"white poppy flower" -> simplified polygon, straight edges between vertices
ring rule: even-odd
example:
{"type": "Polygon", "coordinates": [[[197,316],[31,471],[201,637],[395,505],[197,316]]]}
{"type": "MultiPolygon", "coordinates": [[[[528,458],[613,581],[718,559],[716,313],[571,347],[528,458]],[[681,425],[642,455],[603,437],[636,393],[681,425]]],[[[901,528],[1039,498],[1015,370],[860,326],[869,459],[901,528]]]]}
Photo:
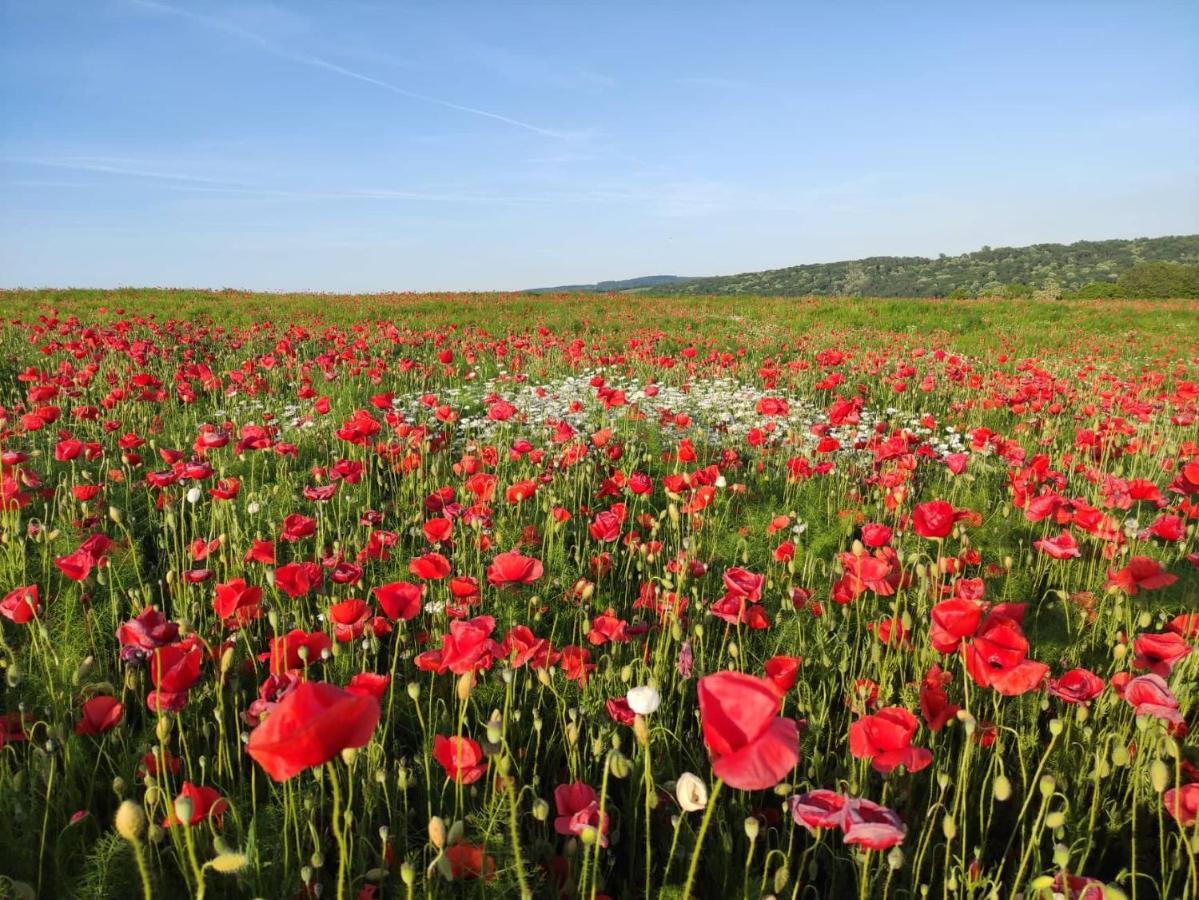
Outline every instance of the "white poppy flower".
{"type": "Polygon", "coordinates": [[[626,699],[630,708],[636,715],[648,716],[654,713],[659,707],[661,700],[660,693],[653,686],[646,685],[632,688],[627,692],[626,699]]]}
{"type": "Polygon", "coordinates": [[[681,808],[688,813],[704,809],[708,802],[708,790],[705,783],[695,774],[686,772],[679,777],[676,783],[675,790],[676,798],[681,808]]]}

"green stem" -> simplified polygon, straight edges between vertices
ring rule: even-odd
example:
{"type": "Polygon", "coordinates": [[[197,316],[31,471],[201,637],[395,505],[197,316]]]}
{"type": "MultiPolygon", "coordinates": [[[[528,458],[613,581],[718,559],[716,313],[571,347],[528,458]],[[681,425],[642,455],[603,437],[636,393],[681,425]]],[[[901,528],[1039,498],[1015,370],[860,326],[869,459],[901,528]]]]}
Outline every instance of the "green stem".
{"type": "Polygon", "coordinates": [[[716,800],[724,782],[718,779],[715,784],[708,801],[696,840],[682,894],[683,900],[688,900],[692,896],[691,892],[698,866],[699,858],[705,836],[716,805],[716,800]]]}

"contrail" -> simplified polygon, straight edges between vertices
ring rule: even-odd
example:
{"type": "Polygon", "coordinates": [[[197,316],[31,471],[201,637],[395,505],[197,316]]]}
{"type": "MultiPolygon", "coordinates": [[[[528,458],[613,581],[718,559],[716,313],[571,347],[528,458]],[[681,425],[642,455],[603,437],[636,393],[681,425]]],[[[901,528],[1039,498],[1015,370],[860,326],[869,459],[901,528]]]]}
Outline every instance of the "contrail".
{"type": "Polygon", "coordinates": [[[221,19],[200,14],[152,0],[130,0],[134,5],[159,12],[182,17],[210,28],[222,31],[254,44],[276,57],[323,70],[378,87],[398,95],[422,102],[493,120],[537,134],[561,140],[570,140],[570,135],[489,111],[416,92],[384,80],[349,69],[318,56],[299,53],[280,46],[262,36],[221,19]]]}

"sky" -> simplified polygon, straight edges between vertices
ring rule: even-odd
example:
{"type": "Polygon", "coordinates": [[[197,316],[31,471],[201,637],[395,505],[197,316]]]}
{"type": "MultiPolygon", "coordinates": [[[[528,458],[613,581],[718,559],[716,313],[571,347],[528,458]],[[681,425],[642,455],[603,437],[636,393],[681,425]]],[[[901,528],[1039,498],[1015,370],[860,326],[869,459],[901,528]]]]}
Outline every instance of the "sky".
{"type": "Polygon", "coordinates": [[[878,3],[519,2],[188,2],[184,0],[0,0],[0,286],[161,286],[334,291],[518,289],[653,274],[714,275],[874,255],[953,255],[982,247],[1199,232],[1199,2],[878,3]]]}

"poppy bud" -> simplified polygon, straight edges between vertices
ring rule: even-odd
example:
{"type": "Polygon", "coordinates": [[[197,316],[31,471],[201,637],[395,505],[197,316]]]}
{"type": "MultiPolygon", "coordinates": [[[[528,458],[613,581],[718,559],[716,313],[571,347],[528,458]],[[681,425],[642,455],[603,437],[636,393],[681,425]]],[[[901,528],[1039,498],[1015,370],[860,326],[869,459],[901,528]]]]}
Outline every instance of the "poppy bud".
{"type": "Polygon", "coordinates": [[[110,520],[119,525],[122,523],[123,516],[121,511],[116,506],[108,506],[108,516],[110,520]]]}
{"type": "Polygon", "coordinates": [[[1012,791],[1012,787],[1008,778],[1000,773],[995,779],[993,783],[993,791],[995,799],[1001,802],[1005,802],[1010,798],[1012,791]]]}
{"type": "Polygon", "coordinates": [[[112,782],[112,788],[115,795],[120,798],[124,796],[127,790],[127,785],[123,778],[119,776],[115,776],[112,782]]]}
{"type": "Polygon", "coordinates": [[[1064,826],[1065,822],[1065,815],[1059,811],[1055,811],[1047,814],[1045,821],[1046,828],[1050,830],[1055,830],[1064,826]]]}
{"type": "Polygon", "coordinates": [[[760,829],[760,821],[755,816],[748,816],[743,823],[744,832],[751,843],[755,841],[758,836],[760,829]]]}
{"type": "Polygon", "coordinates": [[[428,822],[428,835],[430,843],[439,850],[443,849],[446,844],[446,827],[443,819],[439,816],[435,816],[428,822]]]}
{"type": "Polygon", "coordinates": [[[87,678],[94,666],[95,661],[93,656],[87,655],[75,670],[73,677],[73,684],[78,685],[87,678]]]}
{"type": "Polygon", "coordinates": [[[1040,780],[1038,787],[1040,792],[1043,797],[1048,798],[1054,793],[1056,786],[1056,779],[1051,775],[1043,775],[1040,780]]]}
{"type": "Polygon", "coordinates": [[[248,867],[249,859],[245,854],[232,852],[220,854],[207,864],[219,873],[228,874],[234,874],[248,867]]]}
{"type": "Polygon", "coordinates": [[[181,795],[175,799],[173,806],[175,818],[185,825],[190,825],[194,809],[194,804],[192,798],[184,795],[181,795]]]}
{"type": "Polygon", "coordinates": [[[534,818],[541,822],[546,821],[550,811],[548,802],[543,799],[539,798],[534,803],[532,807],[532,811],[534,818]]]}
{"type": "Polygon", "coordinates": [[[649,732],[645,717],[641,715],[635,715],[633,723],[633,730],[636,739],[640,745],[645,746],[649,740],[649,732]]]}
{"type": "Polygon", "coordinates": [[[781,894],[785,889],[790,879],[790,871],[788,866],[784,863],[776,869],[773,878],[773,886],[776,893],[781,894]]]}
{"type": "Polygon", "coordinates": [[[341,754],[341,759],[348,767],[353,765],[354,762],[358,753],[358,748],[347,747],[342,749],[341,754]]]}
{"type": "Polygon", "coordinates": [[[943,817],[942,824],[942,831],[947,840],[953,840],[956,835],[956,822],[952,815],[947,814],[943,817]]]}
{"type": "Polygon", "coordinates": [[[406,690],[409,696],[414,702],[419,700],[421,692],[421,685],[417,682],[409,682],[406,686],[406,690]]]}
{"type": "Polygon", "coordinates": [[[887,856],[887,864],[890,869],[895,870],[901,869],[905,861],[905,856],[899,845],[891,848],[887,856]]]}
{"type": "Polygon", "coordinates": [[[415,884],[415,868],[410,862],[404,862],[400,868],[401,879],[406,886],[411,887],[415,884]]]}
{"type": "Polygon", "coordinates": [[[115,817],[115,829],[122,838],[131,843],[139,843],[145,833],[147,822],[143,807],[131,800],[125,800],[120,805],[115,817]]]}
{"type": "Polygon", "coordinates": [[[490,744],[499,744],[503,736],[503,723],[501,715],[498,710],[493,710],[490,718],[487,724],[487,739],[490,744]]]}
{"type": "Polygon", "coordinates": [[[1151,780],[1154,790],[1158,793],[1162,793],[1171,783],[1171,774],[1169,768],[1164,761],[1159,758],[1153,761],[1150,767],[1150,772],[1151,780]]]}
{"type": "Polygon", "coordinates": [[[612,750],[609,755],[609,769],[613,777],[620,779],[627,778],[631,771],[631,761],[618,750],[612,750]]]}

